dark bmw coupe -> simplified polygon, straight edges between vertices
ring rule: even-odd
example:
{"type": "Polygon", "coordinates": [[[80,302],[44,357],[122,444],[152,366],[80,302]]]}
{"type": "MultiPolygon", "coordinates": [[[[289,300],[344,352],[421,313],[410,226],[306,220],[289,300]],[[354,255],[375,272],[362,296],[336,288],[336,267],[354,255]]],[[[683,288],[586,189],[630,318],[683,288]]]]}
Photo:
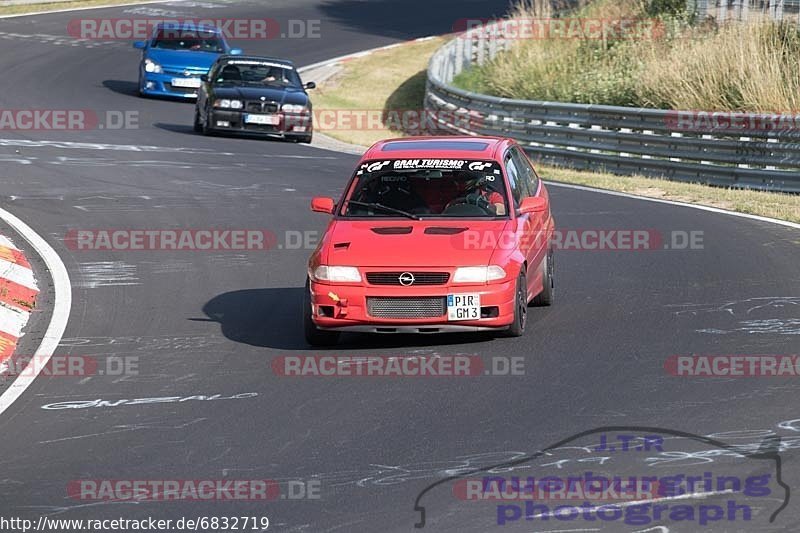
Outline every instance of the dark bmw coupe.
{"type": "Polygon", "coordinates": [[[198,93],[194,122],[195,131],[204,133],[223,132],[254,134],[287,139],[305,143],[311,143],[313,131],[312,107],[306,90],[315,88],[313,81],[304,85],[292,62],[278,59],[262,57],[225,55],[220,57],[212,66],[208,74],[201,77],[202,83],[198,93]]]}

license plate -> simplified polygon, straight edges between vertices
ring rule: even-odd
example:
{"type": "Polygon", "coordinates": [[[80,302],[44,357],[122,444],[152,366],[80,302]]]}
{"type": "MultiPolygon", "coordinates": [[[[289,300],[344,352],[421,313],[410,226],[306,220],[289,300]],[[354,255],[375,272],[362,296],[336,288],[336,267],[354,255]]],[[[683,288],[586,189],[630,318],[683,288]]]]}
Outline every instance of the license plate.
{"type": "Polygon", "coordinates": [[[472,320],[476,320],[480,319],[480,294],[476,293],[467,293],[463,294],[451,294],[447,296],[447,312],[449,321],[472,320]]]}
{"type": "Polygon", "coordinates": [[[280,119],[279,115],[271,114],[244,114],[244,122],[249,124],[270,125],[277,125],[280,123],[280,119]]]}
{"type": "Polygon", "coordinates": [[[173,78],[171,83],[173,87],[194,88],[199,88],[201,85],[201,80],[198,78],[173,78]]]}

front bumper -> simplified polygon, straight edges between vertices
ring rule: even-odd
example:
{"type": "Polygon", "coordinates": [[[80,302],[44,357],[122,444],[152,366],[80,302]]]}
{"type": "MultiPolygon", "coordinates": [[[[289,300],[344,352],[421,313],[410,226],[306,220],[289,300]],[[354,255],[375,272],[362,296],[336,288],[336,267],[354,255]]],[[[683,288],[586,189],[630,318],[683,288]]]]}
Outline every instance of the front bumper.
{"type": "Polygon", "coordinates": [[[190,99],[196,99],[199,88],[193,88],[177,87],[172,85],[172,81],[177,78],[184,79],[197,79],[195,78],[183,78],[178,76],[161,73],[140,73],[139,89],[142,94],[150,96],[163,96],[190,99]]]}
{"type": "Polygon", "coordinates": [[[312,120],[310,116],[304,116],[281,113],[276,114],[279,118],[279,123],[275,125],[269,125],[246,123],[244,119],[246,112],[220,109],[211,109],[209,122],[212,130],[220,132],[226,132],[262,135],[281,138],[300,138],[312,136],[313,131],[312,120]]]}
{"type": "Polygon", "coordinates": [[[516,280],[497,283],[476,285],[456,284],[420,288],[385,286],[331,284],[314,282],[310,283],[312,311],[312,320],[318,328],[328,330],[380,333],[443,333],[447,332],[501,330],[506,329],[513,322],[516,292],[516,280]],[[448,294],[480,293],[481,310],[487,317],[474,320],[449,321],[446,311],[440,316],[425,318],[381,318],[369,315],[367,297],[392,298],[428,298],[437,297],[446,298],[448,294]]]}

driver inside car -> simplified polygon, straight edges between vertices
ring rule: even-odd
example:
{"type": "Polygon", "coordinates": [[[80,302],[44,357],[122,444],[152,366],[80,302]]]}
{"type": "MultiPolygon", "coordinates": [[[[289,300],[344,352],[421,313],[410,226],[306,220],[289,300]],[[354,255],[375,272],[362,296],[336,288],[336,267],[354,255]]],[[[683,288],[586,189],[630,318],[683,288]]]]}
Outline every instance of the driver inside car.
{"type": "Polygon", "coordinates": [[[503,196],[494,189],[493,184],[495,181],[495,177],[491,175],[488,175],[464,181],[463,195],[467,203],[477,205],[491,211],[497,216],[502,216],[506,214],[506,209],[503,196]]]}

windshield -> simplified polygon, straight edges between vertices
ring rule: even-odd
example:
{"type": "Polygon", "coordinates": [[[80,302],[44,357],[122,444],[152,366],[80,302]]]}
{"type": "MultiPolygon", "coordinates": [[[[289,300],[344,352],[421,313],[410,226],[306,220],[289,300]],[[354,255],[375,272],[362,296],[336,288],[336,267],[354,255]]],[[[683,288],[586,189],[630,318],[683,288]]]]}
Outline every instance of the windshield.
{"type": "Polygon", "coordinates": [[[302,83],[295,69],[286,65],[248,61],[231,61],[226,63],[218,69],[214,78],[214,84],[255,85],[263,85],[300,87],[302,83]]]}
{"type": "Polygon", "coordinates": [[[357,172],[349,194],[343,205],[342,216],[365,217],[471,217],[486,218],[505,217],[509,211],[501,169],[495,162],[442,159],[415,159],[372,161],[362,164],[357,172]]]}
{"type": "Polygon", "coordinates": [[[184,50],[220,53],[224,52],[224,47],[222,42],[216,33],[193,30],[165,29],[161,29],[154,38],[151,46],[154,48],[172,50],[184,50]]]}

